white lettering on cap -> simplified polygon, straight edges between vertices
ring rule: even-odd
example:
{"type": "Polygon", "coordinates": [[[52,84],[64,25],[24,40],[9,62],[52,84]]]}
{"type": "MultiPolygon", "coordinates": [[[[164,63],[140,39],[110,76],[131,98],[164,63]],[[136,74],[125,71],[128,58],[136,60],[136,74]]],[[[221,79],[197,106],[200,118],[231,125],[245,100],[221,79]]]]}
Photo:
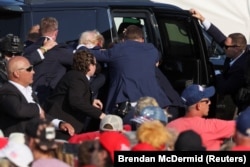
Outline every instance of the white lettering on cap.
{"type": "Polygon", "coordinates": [[[199,85],[198,88],[199,86],[199,91],[202,91],[203,93],[204,89],[203,87],[199,85]]]}
{"type": "Polygon", "coordinates": [[[54,139],[55,139],[55,135],[56,137],[55,132],[55,128],[53,127],[47,127],[45,130],[45,138],[49,140],[54,139]]]}
{"type": "Polygon", "coordinates": [[[119,150],[124,151],[129,151],[130,149],[127,145],[123,144],[121,144],[121,149],[119,150]]]}

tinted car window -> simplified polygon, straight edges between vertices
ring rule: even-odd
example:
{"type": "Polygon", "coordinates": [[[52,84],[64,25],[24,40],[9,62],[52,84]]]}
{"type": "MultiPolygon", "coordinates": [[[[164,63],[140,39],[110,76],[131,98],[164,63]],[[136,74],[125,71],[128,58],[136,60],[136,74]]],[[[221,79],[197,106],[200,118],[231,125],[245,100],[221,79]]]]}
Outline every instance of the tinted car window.
{"type": "Polygon", "coordinates": [[[161,69],[171,82],[174,88],[180,93],[188,84],[195,83],[207,83],[208,79],[206,73],[206,67],[202,64],[206,64],[205,58],[201,57],[200,50],[196,48],[200,48],[198,40],[200,38],[193,31],[191,27],[193,23],[186,18],[179,16],[181,17],[172,16],[172,18],[170,14],[167,16],[158,17],[158,24],[161,34],[161,38],[163,46],[163,50],[164,56],[162,56],[162,60],[161,69]]]}
{"type": "Polygon", "coordinates": [[[213,39],[204,29],[202,29],[203,31],[204,39],[205,39],[208,50],[209,59],[212,64],[214,65],[214,69],[217,70],[221,70],[223,69],[223,65],[226,57],[223,47],[222,49],[221,46],[215,41],[213,39]]]}
{"type": "Polygon", "coordinates": [[[168,37],[168,49],[171,51],[168,56],[183,57],[193,57],[195,56],[191,53],[194,52],[193,46],[193,42],[194,43],[191,35],[188,31],[187,27],[185,27],[183,22],[180,22],[172,20],[162,20],[160,21],[164,22],[164,27],[168,37]]]}
{"type": "MultiPolygon", "coordinates": [[[[33,19],[34,24],[38,24],[43,17],[54,17],[58,20],[59,24],[59,32],[57,40],[59,42],[64,42],[78,39],[80,35],[83,31],[96,29],[101,32],[105,33],[105,32],[110,30],[109,26],[109,22],[107,16],[107,11],[104,9],[100,9],[96,10],[95,8],[89,9],[87,10],[82,8],[82,9],[69,10],[63,12],[59,10],[60,11],[54,10],[56,11],[49,11],[43,12],[45,11],[34,12],[32,17],[33,19]],[[103,18],[100,20],[95,19],[97,18],[101,18],[99,17],[103,18]]],[[[110,39],[110,33],[106,34],[105,34],[107,39],[110,39]]],[[[29,19],[28,13],[25,18],[29,19]]],[[[28,26],[27,29],[29,28],[28,26]]]]}

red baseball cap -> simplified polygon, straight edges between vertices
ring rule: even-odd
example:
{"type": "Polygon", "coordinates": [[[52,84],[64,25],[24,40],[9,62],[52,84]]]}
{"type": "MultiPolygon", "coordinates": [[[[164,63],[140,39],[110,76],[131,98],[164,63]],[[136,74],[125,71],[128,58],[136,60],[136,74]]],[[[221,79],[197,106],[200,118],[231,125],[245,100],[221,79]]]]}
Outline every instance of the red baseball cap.
{"type": "Polygon", "coordinates": [[[2,137],[0,137],[0,148],[1,150],[4,146],[5,148],[5,144],[6,146],[8,142],[8,138],[2,137]]]}
{"type": "Polygon", "coordinates": [[[156,149],[151,145],[147,143],[140,143],[136,144],[131,150],[134,151],[156,151],[156,149]]]}
{"type": "Polygon", "coordinates": [[[99,140],[101,144],[109,153],[110,154],[113,161],[114,163],[114,151],[126,151],[130,150],[130,143],[128,139],[127,139],[125,135],[119,132],[113,131],[108,131],[100,134],[99,140]]]}

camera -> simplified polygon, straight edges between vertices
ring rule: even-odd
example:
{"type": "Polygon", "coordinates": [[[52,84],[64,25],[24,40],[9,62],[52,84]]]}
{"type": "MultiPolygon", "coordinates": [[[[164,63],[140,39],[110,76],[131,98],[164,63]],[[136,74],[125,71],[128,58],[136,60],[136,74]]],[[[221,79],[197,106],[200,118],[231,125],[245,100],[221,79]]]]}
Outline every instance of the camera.
{"type": "Polygon", "coordinates": [[[2,54],[1,55],[2,58],[3,54],[22,54],[23,50],[23,44],[18,36],[16,36],[12,34],[7,34],[6,36],[1,39],[0,44],[0,49],[2,54]]]}

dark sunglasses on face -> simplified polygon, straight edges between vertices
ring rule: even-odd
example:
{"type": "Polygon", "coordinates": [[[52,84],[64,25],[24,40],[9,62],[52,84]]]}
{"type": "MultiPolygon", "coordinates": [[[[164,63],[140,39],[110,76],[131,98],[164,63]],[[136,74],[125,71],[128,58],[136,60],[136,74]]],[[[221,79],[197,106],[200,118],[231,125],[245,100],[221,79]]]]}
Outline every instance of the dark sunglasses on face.
{"type": "Polygon", "coordinates": [[[211,101],[208,99],[206,100],[202,100],[199,102],[205,102],[207,104],[211,101]]]}
{"type": "Polygon", "coordinates": [[[224,48],[227,49],[231,47],[233,48],[238,47],[240,46],[236,45],[225,45],[224,48]]]}
{"type": "Polygon", "coordinates": [[[27,68],[21,68],[17,70],[27,70],[25,71],[29,72],[33,71],[33,66],[32,65],[27,68]]]}

